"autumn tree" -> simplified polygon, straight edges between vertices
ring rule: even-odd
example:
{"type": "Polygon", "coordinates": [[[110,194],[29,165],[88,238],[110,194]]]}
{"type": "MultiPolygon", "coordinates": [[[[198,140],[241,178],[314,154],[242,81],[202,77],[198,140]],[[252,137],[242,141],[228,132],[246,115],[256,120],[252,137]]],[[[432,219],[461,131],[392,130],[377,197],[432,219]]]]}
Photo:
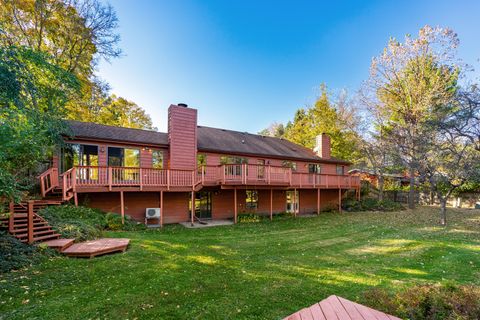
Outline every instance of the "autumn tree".
{"type": "Polygon", "coordinates": [[[280,125],[273,125],[261,132],[270,135],[282,137],[311,149],[313,149],[315,142],[315,137],[320,134],[325,133],[329,134],[331,138],[332,150],[332,156],[347,160],[354,161],[359,158],[357,126],[359,122],[357,112],[349,100],[347,95],[344,91],[335,99],[333,100],[325,85],[321,85],[321,93],[314,105],[298,109],[295,113],[294,119],[290,121],[283,127],[280,125]],[[278,134],[284,130],[282,135],[278,134]]]}
{"type": "MultiPolygon", "coordinates": [[[[96,76],[95,71],[100,59],[109,60],[120,56],[121,51],[118,45],[120,38],[117,32],[118,20],[115,12],[112,6],[99,0],[24,0],[20,1],[0,0],[0,44],[5,47],[12,46],[25,46],[35,51],[47,53],[52,58],[52,62],[78,78],[81,84],[81,88],[77,93],[76,99],[71,99],[65,106],[69,118],[84,121],[89,121],[116,125],[119,118],[108,118],[104,114],[113,113],[122,114],[122,110],[112,110],[117,105],[120,109],[123,104],[105,104],[106,99],[115,100],[117,97],[109,97],[109,87],[96,76]],[[99,111],[104,107],[109,107],[104,111],[99,111]]],[[[143,121],[146,117],[138,117],[138,112],[124,112],[123,116],[131,114],[134,118],[122,121],[129,126],[151,128],[151,124],[143,121]],[[140,124],[135,124],[135,120],[140,120],[140,124]]]]}
{"type": "Polygon", "coordinates": [[[366,83],[365,101],[374,114],[378,114],[382,119],[382,125],[390,144],[390,148],[396,148],[401,159],[409,170],[410,184],[409,208],[414,208],[415,180],[420,161],[429,149],[440,124],[452,111],[451,102],[456,93],[459,66],[455,58],[455,50],[458,44],[458,37],[451,29],[433,28],[426,26],[420,30],[417,39],[407,35],[405,41],[401,43],[395,39],[391,39],[381,55],[372,59],[370,80],[366,83]]]}
{"type": "Polygon", "coordinates": [[[65,130],[62,119],[64,115],[64,107],[79,88],[79,83],[74,75],[53,63],[50,57],[44,53],[36,51],[23,47],[0,47],[0,202],[20,199],[23,193],[30,189],[32,181],[32,175],[48,154],[52,154],[54,147],[62,142],[61,135],[65,130]]]}

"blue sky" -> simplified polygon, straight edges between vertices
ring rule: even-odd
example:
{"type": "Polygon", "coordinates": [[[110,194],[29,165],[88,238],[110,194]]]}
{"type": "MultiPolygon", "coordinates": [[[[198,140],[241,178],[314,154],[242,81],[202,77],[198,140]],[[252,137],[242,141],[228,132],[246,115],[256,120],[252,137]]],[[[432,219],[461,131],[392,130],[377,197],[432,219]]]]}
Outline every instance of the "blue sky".
{"type": "Polygon", "coordinates": [[[99,69],[99,75],[111,85],[112,92],[135,102],[146,110],[160,131],[166,131],[168,105],[183,102],[199,110],[199,124],[242,131],[257,132],[275,121],[284,122],[292,119],[296,109],[314,102],[320,83],[326,83],[331,90],[347,89],[353,94],[367,77],[371,58],[380,53],[391,36],[401,38],[407,33],[415,34],[426,24],[450,27],[458,33],[460,40],[459,57],[477,69],[472,76],[478,78],[480,51],[480,1],[332,1],[237,1],[181,0],[149,1],[111,0],[119,19],[122,51],[124,56],[109,63],[101,62],[99,69]]]}

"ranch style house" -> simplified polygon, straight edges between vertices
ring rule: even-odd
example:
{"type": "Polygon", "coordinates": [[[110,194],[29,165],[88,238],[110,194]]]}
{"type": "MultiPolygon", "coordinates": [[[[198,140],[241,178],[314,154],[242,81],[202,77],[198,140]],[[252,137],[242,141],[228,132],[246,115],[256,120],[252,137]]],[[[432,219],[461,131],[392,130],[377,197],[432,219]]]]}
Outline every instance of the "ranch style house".
{"type": "Polygon", "coordinates": [[[240,213],[255,213],[272,217],[276,213],[289,212],[294,215],[318,213],[327,208],[341,209],[341,198],[347,190],[354,190],[359,198],[360,178],[348,174],[348,162],[331,157],[329,135],[323,134],[316,138],[316,147],[312,150],[280,138],[201,126],[197,126],[197,110],[182,104],[170,106],[168,110],[168,133],[103,125],[87,122],[67,121],[71,134],[65,136],[65,146],[53,157],[50,168],[40,175],[41,194],[46,199],[58,196],[64,201],[72,199],[76,205],[81,204],[110,212],[115,212],[152,225],[157,225],[211,219],[233,219],[235,223],[240,213]]]}

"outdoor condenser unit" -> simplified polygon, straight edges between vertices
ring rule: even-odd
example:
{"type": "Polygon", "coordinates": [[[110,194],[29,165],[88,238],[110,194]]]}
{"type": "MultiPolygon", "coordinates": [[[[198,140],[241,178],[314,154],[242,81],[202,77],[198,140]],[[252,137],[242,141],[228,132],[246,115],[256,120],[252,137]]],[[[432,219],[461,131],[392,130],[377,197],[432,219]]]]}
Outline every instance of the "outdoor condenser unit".
{"type": "Polygon", "coordinates": [[[146,212],[145,215],[146,219],[160,218],[161,212],[160,208],[146,208],[146,212]]]}

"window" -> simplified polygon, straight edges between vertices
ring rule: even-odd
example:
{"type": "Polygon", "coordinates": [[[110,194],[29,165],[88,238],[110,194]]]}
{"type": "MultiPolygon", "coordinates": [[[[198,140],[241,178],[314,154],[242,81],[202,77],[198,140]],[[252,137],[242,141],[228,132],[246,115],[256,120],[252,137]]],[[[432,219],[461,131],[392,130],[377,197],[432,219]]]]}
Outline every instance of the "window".
{"type": "Polygon", "coordinates": [[[241,164],[248,164],[248,160],[247,158],[231,156],[221,156],[220,159],[220,164],[222,165],[226,165],[225,168],[225,174],[232,176],[230,175],[240,176],[242,171],[242,167],[241,164]]]}
{"type": "Polygon", "coordinates": [[[98,146],[93,145],[73,144],[67,144],[63,151],[63,171],[68,170],[74,166],[98,166],[98,146]]]}
{"type": "Polygon", "coordinates": [[[344,175],[344,166],[340,165],[337,165],[336,167],[336,171],[337,175],[344,175]]]}
{"type": "Polygon", "coordinates": [[[298,212],[299,204],[299,193],[298,189],[297,191],[288,190],[290,191],[286,191],[286,211],[290,213],[298,212]]]}
{"type": "Polygon", "coordinates": [[[221,156],[220,159],[220,164],[224,165],[227,164],[246,164],[248,163],[248,159],[243,157],[229,156],[221,156]]]}
{"type": "Polygon", "coordinates": [[[297,166],[296,162],[293,162],[288,160],[284,160],[282,163],[283,168],[284,167],[291,168],[293,172],[297,170],[297,166]]]}
{"type": "Polygon", "coordinates": [[[249,210],[257,210],[258,206],[258,191],[256,190],[246,190],[246,209],[249,210]]]}
{"type": "Polygon", "coordinates": [[[320,174],[321,172],[321,165],[319,164],[308,164],[308,172],[312,174],[320,174]]]}
{"type": "Polygon", "coordinates": [[[265,178],[265,160],[263,159],[258,159],[257,162],[257,179],[261,180],[265,178]]]}
{"type": "Polygon", "coordinates": [[[207,164],[207,158],[206,154],[197,154],[197,167],[198,173],[202,173],[202,171],[205,172],[205,168],[207,164]]]}
{"type": "Polygon", "coordinates": [[[152,167],[156,169],[163,169],[164,165],[163,164],[163,151],[161,150],[153,150],[152,153],[152,167]]]}
{"type": "Polygon", "coordinates": [[[129,167],[139,167],[140,161],[139,156],[140,154],[139,149],[128,148],[108,147],[108,166],[129,167]]]}

